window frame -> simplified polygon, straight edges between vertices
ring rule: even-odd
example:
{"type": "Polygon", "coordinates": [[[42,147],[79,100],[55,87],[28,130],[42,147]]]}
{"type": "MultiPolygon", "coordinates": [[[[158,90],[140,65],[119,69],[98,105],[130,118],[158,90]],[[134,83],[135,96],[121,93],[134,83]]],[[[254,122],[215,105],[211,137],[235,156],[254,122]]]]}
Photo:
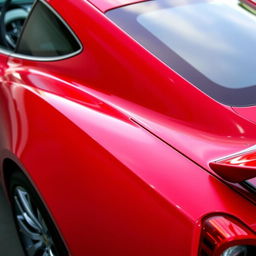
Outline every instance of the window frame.
{"type": "MultiPolygon", "coordinates": [[[[32,7],[28,17],[26,20],[20,36],[16,47],[14,51],[10,50],[7,50],[10,57],[18,58],[28,60],[37,61],[41,61],[45,62],[62,60],[70,58],[76,55],[77,55],[83,51],[83,46],[77,35],[74,32],[65,21],[56,11],[53,7],[44,1],[42,0],[35,0],[32,7]],[[32,56],[24,54],[21,54],[16,52],[19,44],[23,35],[23,33],[25,29],[30,17],[33,12],[34,8],[36,7],[39,2],[43,4],[59,19],[68,30],[79,45],[79,49],[76,51],[71,53],[58,56],[54,56],[48,57],[47,56],[43,57],[32,56]]],[[[1,49],[0,47],[0,51],[1,53],[1,49]]]]}

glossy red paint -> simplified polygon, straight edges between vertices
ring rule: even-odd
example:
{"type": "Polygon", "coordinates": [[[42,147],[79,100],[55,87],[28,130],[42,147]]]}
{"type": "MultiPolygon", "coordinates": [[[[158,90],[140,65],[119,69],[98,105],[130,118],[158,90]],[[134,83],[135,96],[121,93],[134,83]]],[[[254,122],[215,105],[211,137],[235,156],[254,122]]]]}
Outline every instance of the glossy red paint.
{"type": "Polygon", "coordinates": [[[249,107],[233,107],[234,111],[243,117],[255,123],[256,121],[256,106],[251,106],[249,107]]]}
{"type": "Polygon", "coordinates": [[[96,7],[103,12],[105,12],[111,9],[120,7],[125,5],[132,4],[140,2],[146,1],[148,0],[104,0],[106,1],[98,0],[87,0],[91,3],[96,7]]]}
{"type": "Polygon", "coordinates": [[[82,42],[84,49],[79,55],[60,61],[45,62],[5,56],[1,57],[2,72],[0,90],[1,129],[0,138],[0,153],[2,182],[9,169],[2,169],[6,160],[10,159],[20,166],[33,183],[52,216],[72,256],[98,255],[197,256],[200,242],[202,220],[209,215],[232,215],[246,226],[255,237],[256,227],[256,208],[250,193],[247,199],[213,172],[209,166],[210,161],[238,151],[256,144],[256,126],[235,113],[231,107],[224,106],[208,97],[157,59],[115,25],[99,10],[88,1],[80,0],[75,1],[51,0],[50,4],[67,22],[82,42]]]}
{"type": "Polygon", "coordinates": [[[248,152],[241,154],[237,154],[230,157],[228,157],[222,160],[218,160],[210,163],[210,167],[219,175],[226,180],[230,182],[237,183],[254,178],[256,177],[256,152],[254,151],[252,152],[248,152]]]}

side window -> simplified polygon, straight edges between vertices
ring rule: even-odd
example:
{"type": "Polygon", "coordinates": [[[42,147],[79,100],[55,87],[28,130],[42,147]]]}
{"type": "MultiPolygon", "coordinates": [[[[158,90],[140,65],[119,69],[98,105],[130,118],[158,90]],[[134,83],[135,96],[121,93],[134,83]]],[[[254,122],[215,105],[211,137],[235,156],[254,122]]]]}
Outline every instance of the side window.
{"type": "Polygon", "coordinates": [[[81,47],[78,41],[73,34],[68,28],[53,11],[49,9],[46,5],[39,1],[33,9],[32,13],[28,19],[25,27],[23,31],[15,53],[37,57],[56,57],[71,54],[79,51],[81,47]]]}

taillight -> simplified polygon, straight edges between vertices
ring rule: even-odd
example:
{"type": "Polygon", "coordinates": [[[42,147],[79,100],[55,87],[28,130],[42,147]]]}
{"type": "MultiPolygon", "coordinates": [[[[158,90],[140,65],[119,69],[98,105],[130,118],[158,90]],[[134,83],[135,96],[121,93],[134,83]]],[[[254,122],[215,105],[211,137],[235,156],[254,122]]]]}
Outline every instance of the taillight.
{"type": "Polygon", "coordinates": [[[202,229],[200,245],[199,252],[198,256],[256,256],[256,236],[253,231],[252,231],[243,224],[238,221],[234,218],[229,216],[213,216],[204,220],[202,224],[202,229]]]}

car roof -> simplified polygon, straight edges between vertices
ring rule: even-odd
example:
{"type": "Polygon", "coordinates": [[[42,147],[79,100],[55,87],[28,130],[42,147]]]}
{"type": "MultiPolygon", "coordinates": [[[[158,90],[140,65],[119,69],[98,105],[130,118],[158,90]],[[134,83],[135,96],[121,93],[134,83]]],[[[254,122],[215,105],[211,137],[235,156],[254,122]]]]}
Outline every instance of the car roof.
{"type": "Polygon", "coordinates": [[[111,9],[117,8],[122,6],[131,4],[139,2],[148,1],[146,0],[87,0],[101,11],[104,12],[105,12],[111,9]]]}

